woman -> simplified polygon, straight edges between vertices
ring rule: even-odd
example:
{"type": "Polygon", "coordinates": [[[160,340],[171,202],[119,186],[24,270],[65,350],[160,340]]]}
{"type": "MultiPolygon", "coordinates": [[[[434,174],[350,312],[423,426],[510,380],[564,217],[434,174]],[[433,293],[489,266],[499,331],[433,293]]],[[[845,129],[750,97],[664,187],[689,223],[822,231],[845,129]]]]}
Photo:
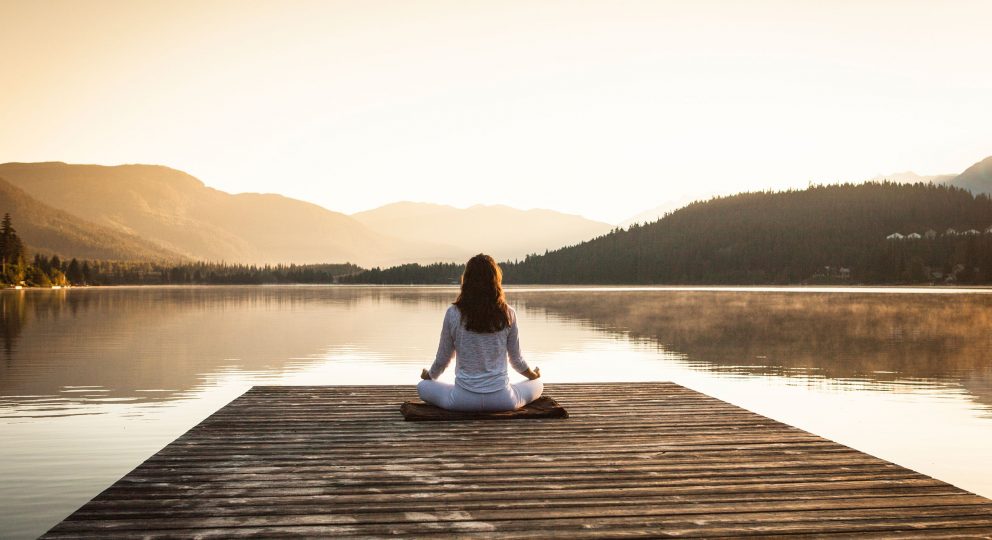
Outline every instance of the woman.
{"type": "Polygon", "coordinates": [[[543,391],[539,369],[531,370],[521,356],[515,311],[506,304],[501,284],[502,272],[491,256],[480,254],[469,259],[462,277],[461,291],[455,302],[446,311],[436,358],[431,367],[422,371],[418,392],[422,400],[445,409],[482,412],[515,410],[537,399],[543,391]],[[452,357],[456,357],[455,385],[435,381],[451,362],[452,357]],[[507,358],[511,366],[529,380],[510,385],[507,371],[507,358]]]}

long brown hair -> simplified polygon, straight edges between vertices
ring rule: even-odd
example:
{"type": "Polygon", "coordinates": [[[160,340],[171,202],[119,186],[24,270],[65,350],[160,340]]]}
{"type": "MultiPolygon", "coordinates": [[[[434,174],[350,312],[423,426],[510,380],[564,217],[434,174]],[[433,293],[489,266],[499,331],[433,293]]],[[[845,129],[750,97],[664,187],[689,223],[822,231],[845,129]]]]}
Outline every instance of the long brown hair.
{"type": "Polygon", "coordinates": [[[478,254],[468,261],[461,279],[461,290],[454,304],[461,314],[467,330],[483,333],[490,333],[500,331],[510,325],[509,313],[501,283],[502,279],[502,271],[493,258],[484,254],[478,254]]]}

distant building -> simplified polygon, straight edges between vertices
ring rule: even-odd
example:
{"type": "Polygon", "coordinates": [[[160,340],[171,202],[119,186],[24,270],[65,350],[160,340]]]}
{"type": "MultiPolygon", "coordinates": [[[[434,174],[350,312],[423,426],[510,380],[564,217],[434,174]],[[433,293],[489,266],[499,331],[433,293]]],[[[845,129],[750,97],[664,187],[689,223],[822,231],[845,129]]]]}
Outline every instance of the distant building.
{"type": "Polygon", "coordinates": [[[916,239],[920,239],[923,237],[918,233],[912,233],[908,235],[907,234],[906,238],[916,240],[916,239]]]}
{"type": "Polygon", "coordinates": [[[961,233],[963,235],[977,235],[981,234],[978,230],[974,229],[970,229],[961,233]]]}
{"type": "Polygon", "coordinates": [[[845,267],[823,266],[821,272],[814,273],[808,282],[813,283],[827,283],[836,282],[839,280],[850,280],[851,272],[850,268],[845,267]]]}
{"type": "Polygon", "coordinates": [[[886,237],[886,240],[901,240],[905,238],[904,235],[901,234],[897,232],[891,234],[886,237]]]}
{"type": "Polygon", "coordinates": [[[945,231],[945,235],[948,236],[953,236],[958,234],[955,228],[949,228],[945,231]]]}
{"type": "Polygon", "coordinates": [[[927,239],[934,239],[938,236],[936,231],[932,229],[928,229],[924,234],[923,236],[927,239]]]}
{"type": "Polygon", "coordinates": [[[986,229],[985,228],[985,233],[988,234],[992,234],[992,226],[991,226],[986,229]]]}

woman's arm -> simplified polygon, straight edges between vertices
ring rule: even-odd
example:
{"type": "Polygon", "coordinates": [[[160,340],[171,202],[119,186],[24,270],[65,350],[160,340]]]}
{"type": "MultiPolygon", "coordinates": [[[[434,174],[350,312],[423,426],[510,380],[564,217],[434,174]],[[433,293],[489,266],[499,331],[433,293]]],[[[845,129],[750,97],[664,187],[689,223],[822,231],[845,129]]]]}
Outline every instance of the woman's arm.
{"type": "Polygon", "coordinates": [[[451,307],[445,314],[435,360],[429,370],[423,370],[421,376],[424,379],[437,379],[445,370],[449,365],[455,353],[454,340],[454,331],[455,321],[451,307]]]}
{"type": "Polygon", "coordinates": [[[540,377],[539,369],[531,370],[528,364],[523,358],[519,342],[519,331],[516,319],[515,312],[511,310],[510,330],[507,337],[507,350],[510,363],[514,370],[532,380],[540,377]]]}
{"type": "Polygon", "coordinates": [[[535,367],[533,370],[529,369],[521,374],[531,380],[534,380],[540,377],[540,371],[539,367],[535,367]]]}

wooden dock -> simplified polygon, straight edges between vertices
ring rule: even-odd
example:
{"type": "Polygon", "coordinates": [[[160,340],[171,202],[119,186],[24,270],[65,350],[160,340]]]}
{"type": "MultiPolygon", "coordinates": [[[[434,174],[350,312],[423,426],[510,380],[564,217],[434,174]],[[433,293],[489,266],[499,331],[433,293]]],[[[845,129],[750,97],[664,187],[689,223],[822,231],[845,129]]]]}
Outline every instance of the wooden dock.
{"type": "Polygon", "coordinates": [[[454,422],[405,422],[398,411],[401,401],[417,398],[413,386],[255,387],[184,434],[49,531],[44,538],[138,536],[146,538],[324,536],[372,537],[388,535],[529,538],[797,535],[908,538],[992,537],[992,501],[929,477],[671,383],[626,383],[622,384],[550,384],[545,391],[569,409],[569,419],[454,422]]]}

